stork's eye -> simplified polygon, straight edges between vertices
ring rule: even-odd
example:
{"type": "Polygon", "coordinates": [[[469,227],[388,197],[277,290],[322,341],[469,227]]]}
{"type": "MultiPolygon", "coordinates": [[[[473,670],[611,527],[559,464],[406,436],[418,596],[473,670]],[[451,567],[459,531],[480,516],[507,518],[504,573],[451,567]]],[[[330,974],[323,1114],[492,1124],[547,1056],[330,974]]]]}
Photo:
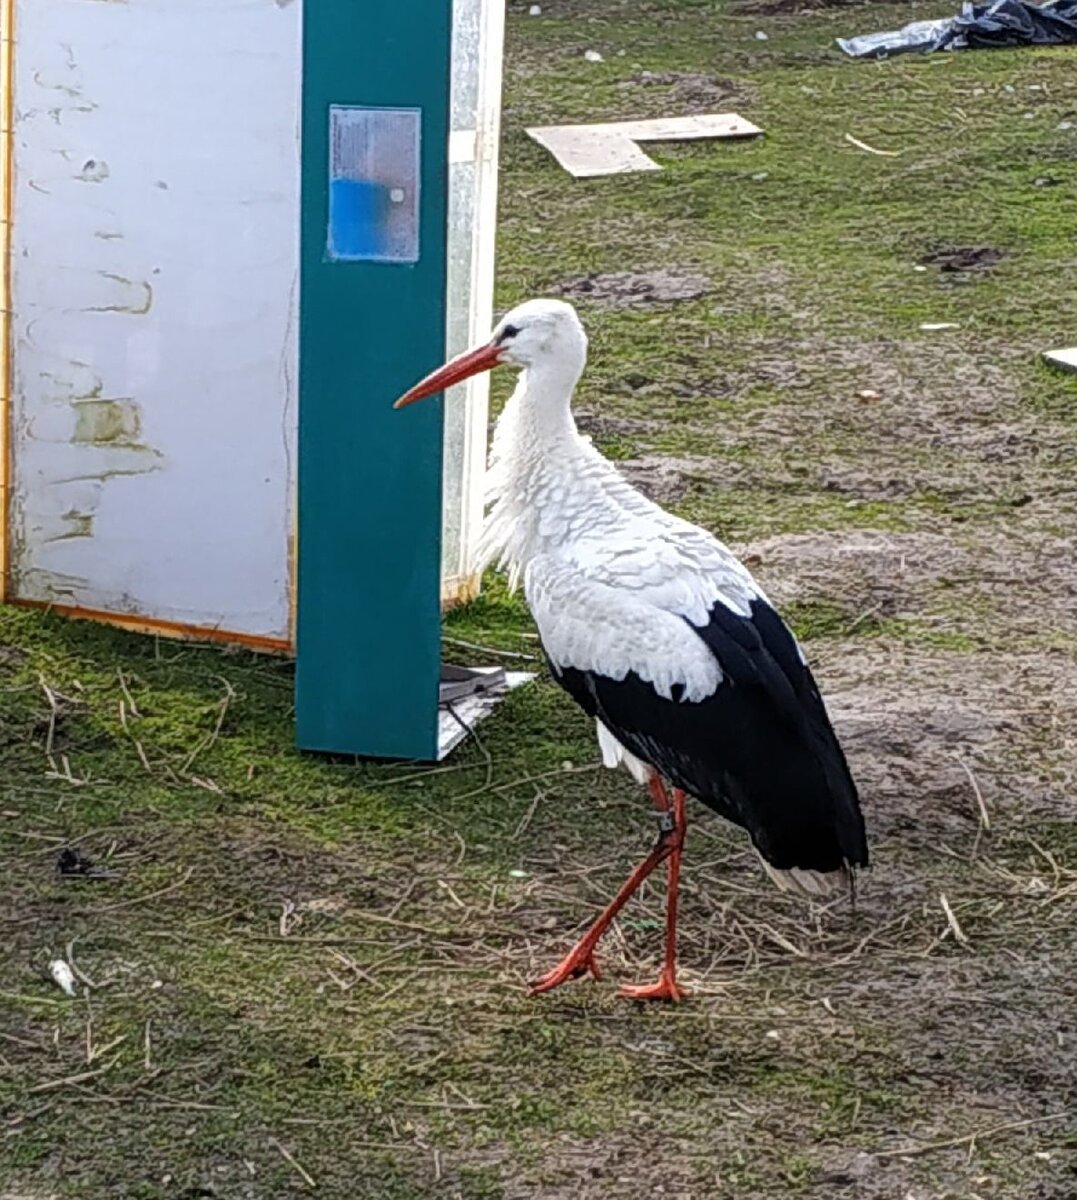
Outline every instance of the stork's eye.
{"type": "Polygon", "coordinates": [[[519,331],[518,327],[511,325],[507,325],[503,328],[500,340],[502,341],[515,337],[519,331]]]}

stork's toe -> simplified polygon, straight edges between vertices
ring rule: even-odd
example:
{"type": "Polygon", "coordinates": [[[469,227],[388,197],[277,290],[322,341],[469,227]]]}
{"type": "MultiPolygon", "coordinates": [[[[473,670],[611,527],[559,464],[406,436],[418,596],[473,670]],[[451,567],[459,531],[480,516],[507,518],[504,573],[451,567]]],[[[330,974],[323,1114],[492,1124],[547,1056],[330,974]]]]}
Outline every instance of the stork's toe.
{"type": "Polygon", "coordinates": [[[593,950],[580,951],[575,948],[559,965],[530,985],[530,994],[534,995],[549,991],[564,983],[590,973],[596,980],[600,980],[602,976],[595,960],[593,950]]]}
{"type": "Polygon", "coordinates": [[[665,1000],[675,1002],[685,998],[689,994],[688,990],[680,986],[672,974],[664,972],[656,983],[648,985],[632,985],[624,984],[618,989],[621,995],[631,999],[640,1000],[665,1000]]]}

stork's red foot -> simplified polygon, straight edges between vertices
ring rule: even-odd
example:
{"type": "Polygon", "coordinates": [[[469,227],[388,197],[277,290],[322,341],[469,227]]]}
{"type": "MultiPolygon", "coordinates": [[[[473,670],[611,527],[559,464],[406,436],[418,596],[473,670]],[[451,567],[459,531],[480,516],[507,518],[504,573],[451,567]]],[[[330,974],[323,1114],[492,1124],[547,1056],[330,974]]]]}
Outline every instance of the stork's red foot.
{"type": "Polygon", "coordinates": [[[675,976],[671,972],[663,971],[657,983],[646,985],[633,985],[623,984],[619,989],[620,994],[630,999],[643,1000],[659,1000],[678,1001],[686,997],[689,993],[676,982],[675,976]]]}
{"type": "Polygon", "coordinates": [[[580,943],[552,970],[531,985],[530,994],[534,995],[549,991],[568,981],[589,973],[598,981],[602,977],[594,958],[594,947],[580,943]]]}

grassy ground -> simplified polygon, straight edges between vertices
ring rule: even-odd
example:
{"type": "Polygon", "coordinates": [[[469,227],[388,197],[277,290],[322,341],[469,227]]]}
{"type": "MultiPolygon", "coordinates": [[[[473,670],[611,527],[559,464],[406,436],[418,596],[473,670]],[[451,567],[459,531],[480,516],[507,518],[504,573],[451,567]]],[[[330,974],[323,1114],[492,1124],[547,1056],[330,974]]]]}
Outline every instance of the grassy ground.
{"type": "MultiPolygon", "coordinates": [[[[353,1197],[849,1197],[858,1200],[1065,1200],[1076,1195],[1074,1004],[1077,850],[1073,819],[1077,384],[1037,365],[1041,349],[1073,342],[1077,98],[1073,52],[1025,50],[854,63],[837,55],[832,39],[950,10],[899,5],[786,12],[780,3],[545,0],[541,18],[510,11],[499,301],[556,291],[577,297],[592,337],[593,361],[578,398],[581,422],[642,486],[737,544],[804,636],[864,793],[876,861],[856,907],[811,908],[770,890],[737,832],[697,812],[686,860],[683,963],[695,997],[677,1009],[636,1007],[589,982],[531,1001],[524,981],[552,963],[649,843],[651,822],[632,782],[596,769],[591,729],[547,682],[522,690],[446,768],[376,767],[302,757],[292,750],[289,665],[10,611],[0,614],[0,923],[0,1196],[43,1197],[353,1197]],[[658,148],[662,174],[573,182],[521,132],[526,123],[732,109],[766,127],[765,141],[658,148]],[[90,985],[68,1000],[40,972],[52,955],[69,953],[90,985]],[[57,877],[57,852],[75,846],[110,873],[101,879],[57,877]],[[975,247],[965,272],[922,259],[975,247]],[[892,156],[858,150],[846,133],[892,156]]],[[[447,623],[449,636],[533,654],[526,612],[497,587],[447,623]]],[[[660,896],[648,891],[604,947],[608,976],[645,980],[659,953],[660,896]]]]}

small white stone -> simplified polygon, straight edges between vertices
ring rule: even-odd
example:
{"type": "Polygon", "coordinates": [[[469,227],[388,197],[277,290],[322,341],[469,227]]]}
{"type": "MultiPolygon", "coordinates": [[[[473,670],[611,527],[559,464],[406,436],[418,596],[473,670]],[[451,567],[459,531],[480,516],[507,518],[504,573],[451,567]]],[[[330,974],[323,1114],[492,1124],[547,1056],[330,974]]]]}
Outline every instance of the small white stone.
{"type": "Polygon", "coordinates": [[[511,878],[520,879],[528,878],[528,872],[518,869],[511,869],[508,873],[511,878]]]}
{"type": "Polygon", "coordinates": [[[769,40],[768,35],[764,31],[760,30],[755,33],[754,38],[758,41],[765,41],[769,40]]]}
{"type": "Polygon", "coordinates": [[[533,16],[537,16],[541,15],[542,10],[540,5],[534,4],[529,7],[529,15],[533,16]]]}
{"type": "Polygon", "coordinates": [[[766,1038],[773,1041],[779,1041],[781,1036],[779,1030],[768,1030],[765,1035],[766,1038]]]}
{"type": "Polygon", "coordinates": [[[926,266],[917,264],[913,268],[914,271],[920,273],[925,273],[928,269],[926,266]]]}
{"type": "Polygon", "coordinates": [[[599,63],[604,61],[603,55],[597,51],[591,50],[586,50],[584,56],[586,61],[594,63],[599,63]]]}

